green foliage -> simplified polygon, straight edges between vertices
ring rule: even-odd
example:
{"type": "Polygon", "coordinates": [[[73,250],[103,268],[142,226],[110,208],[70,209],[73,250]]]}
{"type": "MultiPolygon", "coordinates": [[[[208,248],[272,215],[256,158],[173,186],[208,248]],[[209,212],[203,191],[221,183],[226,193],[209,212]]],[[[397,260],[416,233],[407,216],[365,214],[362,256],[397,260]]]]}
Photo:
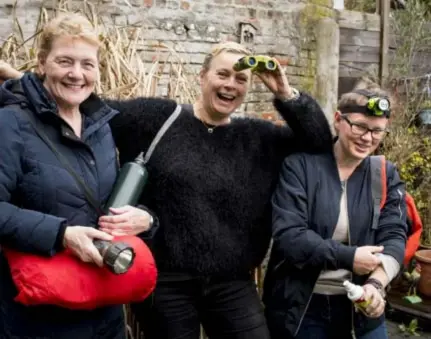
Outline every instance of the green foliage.
{"type": "Polygon", "coordinates": [[[376,10],[376,1],[380,1],[378,0],[345,0],[345,8],[348,10],[363,12],[368,13],[374,13],[376,10]]]}
{"type": "Polygon", "coordinates": [[[422,108],[430,107],[431,101],[426,89],[429,84],[426,78],[420,76],[429,71],[429,56],[431,52],[431,26],[427,19],[428,8],[420,0],[409,0],[405,10],[397,10],[392,13],[391,29],[396,39],[396,49],[391,63],[389,79],[386,79],[392,91],[395,104],[393,116],[391,123],[391,132],[383,144],[382,151],[388,158],[397,164],[401,178],[405,181],[407,190],[414,198],[424,224],[424,229],[422,240],[423,244],[431,244],[431,208],[429,201],[431,190],[431,131],[416,127],[417,115],[422,108]]]}
{"type": "Polygon", "coordinates": [[[398,326],[399,330],[407,337],[408,336],[419,336],[421,335],[417,332],[419,327],[418,326],[418,320],[416,319],[412,319],[408,326],[401,324],[398,326]]]}

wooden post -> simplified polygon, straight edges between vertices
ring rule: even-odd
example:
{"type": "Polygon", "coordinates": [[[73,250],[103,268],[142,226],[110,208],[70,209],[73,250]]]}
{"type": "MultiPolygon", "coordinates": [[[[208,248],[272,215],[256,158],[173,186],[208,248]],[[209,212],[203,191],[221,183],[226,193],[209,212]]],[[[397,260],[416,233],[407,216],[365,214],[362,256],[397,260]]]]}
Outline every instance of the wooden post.
{"type": "Polygon", "coordinates": [[[331,126],[333,125],[333,119],[334,113],[337,107],[339,64],[339,54],[340,38],[339,27],[333,18],[322,18],[317,22],[316,29],[316,84],[315,91],[317,100],[321,106],[331,126]]]}
{"type": "Polygon", "coordinates": [[[376,7],[375,14],[380,15],[381,13],[380,14],[381,10],[381,0],[376,0],[376,7]]]}
{"type": "Polygon", "coordinates": [[[380,33],[381,37],[380,54],[380,61],[379,74],[380,82],[381,86],[384,86],[384,82],[388,76],[389,56],[389,33],[390,27],[389,22],[390,0],[381,0],[380,26],[381,28],[380,33]]]}

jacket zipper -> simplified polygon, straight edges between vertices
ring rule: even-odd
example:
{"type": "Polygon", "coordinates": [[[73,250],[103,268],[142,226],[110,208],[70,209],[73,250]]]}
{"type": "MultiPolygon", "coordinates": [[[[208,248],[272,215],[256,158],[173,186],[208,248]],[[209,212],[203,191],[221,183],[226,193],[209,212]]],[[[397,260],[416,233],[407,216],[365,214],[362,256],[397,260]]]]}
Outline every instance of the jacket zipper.
{"type": "MultiPolygon", "coordinates": [[[[354,307],[352,304],[351,309],[351,333],[352,339],[356,339],[356,336],[354,324],[354,307]]],[[[351,246],[351,238],[350,221],[348,221],[348,245],[351,246]]],[[[347,180],[343,189],[343,194],[345,190],[346,200],[346,205],[348,209],[347,190],[347,180]]],[[[353,274],[354,273],[350,272],[350,281],[353,281],[353,274]]],[[[347,215],[348,218],[346,219],[349,219],[349,215],[347,215]]]]}
{"type": "Polygon", "coordinates": [[[400,198],[398,202],[398,208],[400,215],[400,219],[402,219],[402,213],[403,215],[401,208],[401,202],[403,198],[403,193],[398,189],[397,191],[399,195],[400,198]]]}
{"type": "MultiPolygon", "coordinates": [[[[297,335],[302,324],[304,318],[307,311],[313,295],[313,292],[312,292],[309,298],[308,299],[305,309],[301,316],[299,323],[295,332],[294,337],[297,335]]],[[[322,269],[319,273],[318,277],[314,283],[313,286],[312,291],[314,291],[316,285],[318,281],[318,279],[322,271],[322,269]]],[[[347,185],[347,181],[346,180],[345,184],[341,183],[342,193],[344,195],[345,187],[347,185]]],[[[350,244],[350,229],[348,232],[349,242],[349,246],[350,244]]],[[[335,229],[334,227],[334,231],[335,233],[335,229]]],[[[349,226],[350,228],[350,223],[349,226]]]]}

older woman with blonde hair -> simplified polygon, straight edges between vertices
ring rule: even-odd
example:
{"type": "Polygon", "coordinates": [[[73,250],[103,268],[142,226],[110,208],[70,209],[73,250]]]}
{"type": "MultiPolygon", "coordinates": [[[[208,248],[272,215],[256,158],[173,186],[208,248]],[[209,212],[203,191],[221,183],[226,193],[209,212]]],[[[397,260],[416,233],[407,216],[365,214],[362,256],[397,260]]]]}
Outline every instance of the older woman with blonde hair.
{"type": "MultiPolygon", "coordinates": [[[[227,42],[215,46],[205,59],[199,77],[201,94],[193,105],[182,105],[182,112],[162,138],[148,164],[149,182],[140,200],[159,218],[160,227],[151,244],[159,271],[159,277],[154,296],[142,304],[134,305],[133,309],[146,339],[199,339],[201,323],[210,339],[265,339],[269,338],[262,307],[255,285],[253,271],[262,261],[268,249],[271,235],[271,213],[270,198],[276,183],[283,158],[289,154],[300,151],[315,153],[330,152],[332,145],[332,135],[327,121],[319,105],[309,96],[290,87],[285,74],[279,63],[275,60],[276,69],[253,72],[274,95],[274,107],[287,122],[287,126],[277,126],[270,122],[251,118],[238,118],[231,116],[243,103],[251,84],[252,74],[251,69],[235,70],[234,66],[242,57],[250,55],[250,51],[235,42],[227,42]]],[[[110,123],[122,163],[132,160],[141,152],[146,150],[163,124],[178,106],[173,100],[140,98],[124,101],[107,100],[108,104],[121,112],[110,123]]],[[[137,234],[132,224],[123,221],[123,212],[116,215],[103,217],[99,221],[102,230],[111,233],[137,234]]]]}
{"type": "MultiPolygon", "coordinates": [[[[8,80],[0,89],[0,134],[2,138],[0,149],[0,244],[16,251],[53,257],[58,252],[66,249],[82,261],[99,266],[103,265],[101,256],[93,243],[94,239],[111,240],[112,236],[91,226],[97,224],[98,214],[90,205],[72,177],[53,152],[38,135],[34,126],[41,128],[58,150],[68,161],[101,203],[107,200],[115,181],[118,168],[115,145],[108,122],[118,113],[103,102],[93,93],[99,73],[98,66],[99,43],[98,36],[88,21],[80,15],[71,14],[55,18],[44,27],[40,37],[37,74],[27,73],[18,80],[8,80]]],[[[17,289],[13,281],[7,259],[0,255],[0,335],[1,339],[16,338],[89,339],[97,338],[116,339],[125,338],[124,316],[120,305],[84,311],[66,309],[58,305],[28,306],[15,301],[17,289]]],[[[147,212],[129,206],[129,220],[136,219],[141,231],[145,231],[149,225],[144,219],[150,217],[147,212]]],[[[8,76],[19,75],[10,72],[8,76]]]]}

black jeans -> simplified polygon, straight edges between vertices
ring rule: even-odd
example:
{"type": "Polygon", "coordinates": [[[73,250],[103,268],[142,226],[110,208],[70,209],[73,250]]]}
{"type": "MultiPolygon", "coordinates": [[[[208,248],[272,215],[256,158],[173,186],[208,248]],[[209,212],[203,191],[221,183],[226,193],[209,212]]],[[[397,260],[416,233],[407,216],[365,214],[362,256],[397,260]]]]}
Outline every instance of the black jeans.
{"type": "Polygon", "coordinates": [[[181,274],[166,274],[160,273],[154,295],[141,304],[132,305],[132,309],[146,339],[199,339],[200,333],[200,324],[202,324],[206,333],[210,339],[270,339],[263,312],[263,307],[251,276],[235,280],[223,280],[212,278],[199,278],[181,274]]]}
{"type": "MultiPolygon", "coordinates": [[[[325,295],[313,294],[307,310],[303,317],[301,325],[295,339],[347,339],[352,338],[352,305],[350,300],[344,295],[333,295],[329,296],[325,295]]],[[[292,334],[288,332],[283,323],[283,319],[275,316],[274,313],[267,309],[267,317],[272,339],[293,339],[292,334]]],[[[386,328],[383,322],[379,327],[370,331],[363,335],[356,335],[356,339],[387,339],[386,328]]]]}

